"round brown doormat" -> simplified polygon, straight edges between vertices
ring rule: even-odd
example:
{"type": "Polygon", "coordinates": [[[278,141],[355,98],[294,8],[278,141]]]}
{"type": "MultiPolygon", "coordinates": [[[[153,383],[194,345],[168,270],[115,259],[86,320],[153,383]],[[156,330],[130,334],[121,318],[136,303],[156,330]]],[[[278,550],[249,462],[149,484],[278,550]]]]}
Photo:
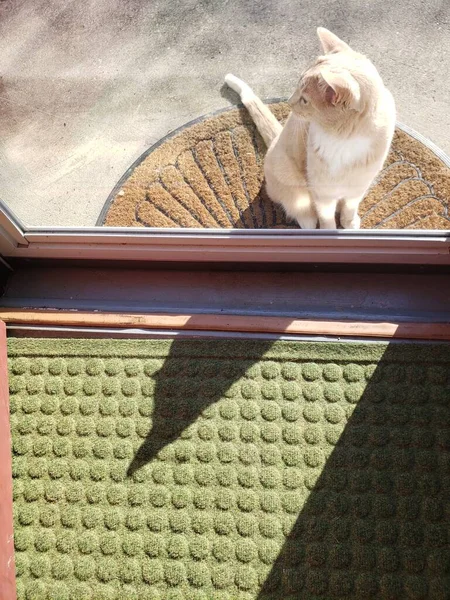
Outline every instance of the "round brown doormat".
{"type": "MultiPolygon", "coordinates": [[[[107,226],[173,228],[292,228],[298,225],[287,220],[281,207],[271,202],[264,193],[262,165],[266,148],[247,112],[242,108],[233,108],[204,117],[177,130],[144,153],[124,175],[112,192],[105,204],[97,224],[107,226]]],[[[442,152],[425,139],[402,126],[397,126],[392,148],[384,168],[361,204],[360,213],[363,228],[407,229],[450,229],[450,219],[448,207],[450,200],[450,161],[442,152]]],[[[290,112],[286,102],[271,102],[271,107],[279,120],[284,121],[290,112]]]]}

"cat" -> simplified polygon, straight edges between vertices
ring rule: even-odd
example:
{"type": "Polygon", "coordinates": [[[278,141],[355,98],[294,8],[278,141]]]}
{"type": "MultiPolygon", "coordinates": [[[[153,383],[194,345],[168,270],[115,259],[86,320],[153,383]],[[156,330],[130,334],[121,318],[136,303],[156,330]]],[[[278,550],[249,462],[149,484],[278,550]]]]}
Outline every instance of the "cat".
{"type": "Polygon", "coordinates": [[[248,110],[268,148],[264,163],[264,172],[267,192],[271,200],[282,205],[288,217],[297,221],[302,229],[316,229],[318,222],[321,229],[336,229],[336,213],[340,210],[340,224],[345,229],[359,229],[358,206],[386,159],[395,129],[395,105],[393,97],[384,84],[374,65],[364,56],[351,49],[347,44],[325,28],[318,28],[317,33],[324,52],[303,74],[288,103],[292,110],[283,128],[268,107],[258,98],[247,84],[229,73],[225,78],[226,84],[239,94],[244,105],[248,110]]]}

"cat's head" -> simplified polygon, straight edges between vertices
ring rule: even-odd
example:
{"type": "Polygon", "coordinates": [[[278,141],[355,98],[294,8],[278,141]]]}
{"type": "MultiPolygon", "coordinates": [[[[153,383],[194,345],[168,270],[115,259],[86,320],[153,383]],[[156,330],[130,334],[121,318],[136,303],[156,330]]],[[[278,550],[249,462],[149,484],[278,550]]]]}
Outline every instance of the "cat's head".
{"type": "Polygon", "coordinates": [[[373,102],[378,91],[383,84],[376,69],[369,59],[351,49],[349,45],[325,28],[318,28],[317,32],[325,54],[317,58],[313,65],[304,72],[294,93],[288,101],[294,112],[300,115],[306,120],[316,122],[325,127],[338,128],[341,123],[347,123],[351,119],[366,110],[373,102]]]}

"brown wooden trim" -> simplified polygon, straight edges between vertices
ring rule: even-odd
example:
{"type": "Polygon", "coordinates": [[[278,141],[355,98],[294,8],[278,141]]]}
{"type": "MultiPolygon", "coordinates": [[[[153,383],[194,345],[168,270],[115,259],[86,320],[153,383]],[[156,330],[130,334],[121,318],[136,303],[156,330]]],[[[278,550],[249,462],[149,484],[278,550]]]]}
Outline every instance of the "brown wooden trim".
{"type": "Polygon", "coordinates": [[[11,442],[9,414],[9,397],[7,363],[6,328],[4,323],[0,321],[0,587],[2,600],[14,600],[16,596],[15,567],[14,552],[13,521],[12,485],[11,450],[11,442]]]}
{"type": "Polygon", "coordinates": [[[71,311],[14,309],[0,309],[0,319],[9,324],[22,324],[38,326],[51,326],[129,328],[164,330],[219,331],[255,333],[309,335],[355,337],[394,338],[425,340],[450,340],[450,322],[411,322],[405,323],[365,321],[310,320],[268,316],[243,316],[207,314],[184,315],[180,314],[148,314],[71,311]]]}

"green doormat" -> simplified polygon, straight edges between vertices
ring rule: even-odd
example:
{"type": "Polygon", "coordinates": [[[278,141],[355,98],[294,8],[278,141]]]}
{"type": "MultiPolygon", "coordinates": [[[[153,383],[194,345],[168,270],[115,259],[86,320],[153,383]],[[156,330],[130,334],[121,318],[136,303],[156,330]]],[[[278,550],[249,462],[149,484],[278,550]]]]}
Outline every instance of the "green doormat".
{"type": "Polygon", "coordinates": [[[19,599],[71,600],[194,599],[308,599],[354,598],[443,600],[449,598],[450,396],[450,345],[436,345],[238,341],[67,340],[9,339],[16,562],[19,599]]]}

